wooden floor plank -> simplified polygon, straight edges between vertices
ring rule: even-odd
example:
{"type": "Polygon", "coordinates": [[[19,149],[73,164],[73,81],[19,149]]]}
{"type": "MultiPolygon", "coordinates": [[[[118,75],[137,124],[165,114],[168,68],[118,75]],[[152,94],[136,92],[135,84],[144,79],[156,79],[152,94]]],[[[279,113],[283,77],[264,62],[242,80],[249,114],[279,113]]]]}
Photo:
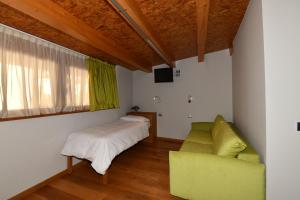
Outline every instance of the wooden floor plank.
{"type": "Polygon", "coordinates": [[[103,193],[99,192],[95,190],[92,190],[88,188],[81,184],[77,184],[70,181],[63,179],[59,179],[61,180],[58,180],[49,184],[52,187],[56,189],[83,199],[88,200],[103,200],[106,195],[103,193]]]}
{"type": "Polygon", "coordinates": [[[42,196],[49,200],[58,200],[62,199],[67,200],[83,200],[80,198],[75,196],[64,192],[58,189],[53,188],[50,186],[46,186],[35,192],[38,194],[41,196],[42,196]]]}
{"type": "Polygon", "coordinates": [[[39,195],[36,193],[33,194],[25,198],[25,200],[47,200],[47,198],[39,195]]]}
{"type": "Polygon", "coordinates": [[[168,155],[170,150],[178,150],[180,147],[180,143],[165,141],[157,141],[153,144],[145,143],[139,143],[121,154],[114,159],[110,168],[110,174],[107,186],[101,183],[101,175],[97,174],[90,165],[90,163],[86,163],[75,169],[73,173],[65,176],[54,181],[27,197],[26,200],[46,200],[50,199],[59,200],[70,200],[68,199],[77,200],[81,199],[86,200],[139,200],[158,199],[165,200],[180,199],[169,194],[169,166],[168,155]]]}

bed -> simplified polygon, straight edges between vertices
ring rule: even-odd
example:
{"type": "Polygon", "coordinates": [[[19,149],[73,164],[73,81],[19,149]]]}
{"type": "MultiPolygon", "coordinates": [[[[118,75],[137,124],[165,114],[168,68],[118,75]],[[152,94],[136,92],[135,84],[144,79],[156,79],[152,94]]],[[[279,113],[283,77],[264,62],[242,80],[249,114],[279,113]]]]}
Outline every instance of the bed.
{"type": "Polygon", "coordinates": [[[68,169],[70,174],[72,171],[72,157],[76,157],[81,159],[85,159],[91,161],[91,166],[100,174],[104,175],[103,180],[103,184],[107,183],[107,171],[113,159],[119,154],[130,147],[149,136],[149,125],[150,127],[149,119],[139,116],[125,116],[114,122],[92,127],[73,133],[69,135],[61,153],[62,154],[68,157],[68,169]]]}

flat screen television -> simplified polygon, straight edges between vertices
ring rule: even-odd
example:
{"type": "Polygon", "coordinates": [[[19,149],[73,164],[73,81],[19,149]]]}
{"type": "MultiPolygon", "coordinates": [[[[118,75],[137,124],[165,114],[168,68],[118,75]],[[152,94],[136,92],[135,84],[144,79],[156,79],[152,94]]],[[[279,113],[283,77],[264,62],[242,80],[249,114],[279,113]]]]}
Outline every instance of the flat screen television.
{"type": "Polygon", "coordinates": [[[173,68],[157,68],[159,69],[154,69],[154,71],[155,83],[168,82],[173,82],[173,68]]]}

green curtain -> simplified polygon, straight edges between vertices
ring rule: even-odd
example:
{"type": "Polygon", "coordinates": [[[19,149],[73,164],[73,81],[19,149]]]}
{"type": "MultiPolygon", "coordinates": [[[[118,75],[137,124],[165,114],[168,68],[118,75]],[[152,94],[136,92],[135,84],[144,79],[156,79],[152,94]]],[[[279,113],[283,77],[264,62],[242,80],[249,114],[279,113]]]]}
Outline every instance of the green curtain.
{"type": "Polygon", "coordinates": [[[89,87],[90,107],[90,111],[95,111],[99,110],[108,109],[119,108],[119,101],[116,76],[116,71],[115,66],[93,58],[87,58],[86,63],[88,67],[89,75],[89,87]]]}

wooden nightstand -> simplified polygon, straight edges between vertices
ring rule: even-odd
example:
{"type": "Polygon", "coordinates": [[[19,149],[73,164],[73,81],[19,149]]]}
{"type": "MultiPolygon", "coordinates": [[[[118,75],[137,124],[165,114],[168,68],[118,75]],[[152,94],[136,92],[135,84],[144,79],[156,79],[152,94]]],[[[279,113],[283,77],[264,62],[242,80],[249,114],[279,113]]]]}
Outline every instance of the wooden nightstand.
{"type": "Polygon", "coordinates": [[[142,116],[148,118],[150,120],[149,137],[147,137],[144,141],[152,143],[156,140],[157,136],[157,116],[156,112],[128,112],[127,115],[131,115],[142,116]]]}

